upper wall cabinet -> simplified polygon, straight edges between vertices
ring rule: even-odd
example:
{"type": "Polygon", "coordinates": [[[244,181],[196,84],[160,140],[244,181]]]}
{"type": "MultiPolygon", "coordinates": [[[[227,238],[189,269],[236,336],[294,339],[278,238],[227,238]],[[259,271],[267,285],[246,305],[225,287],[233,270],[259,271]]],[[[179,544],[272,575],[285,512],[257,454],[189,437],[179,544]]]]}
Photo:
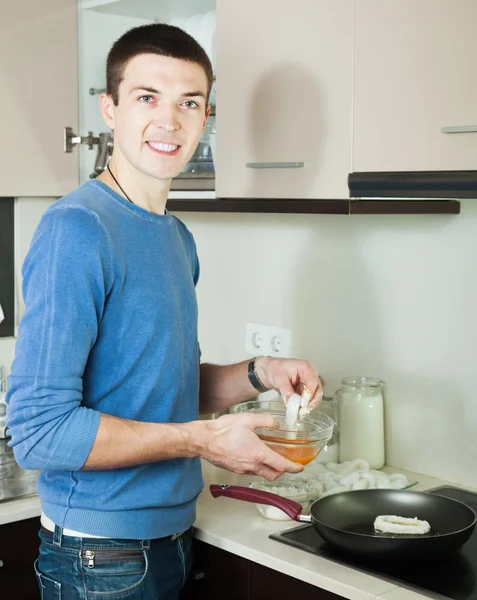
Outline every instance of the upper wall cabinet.
{"type": "Polygon", "coordinates": [[[5,0],[0,3],[0,120],[2,127],[2,143],[0,149],[0,197],[17,196],[34,196],[59,197],[69,192],[93,174],[98,151],[99,134],[108,130],[100,115],[98,95],[105,86],[105,65],[107,54],[113,42],[131,27],[157,21],[174,22],[183,25],[195,14],[203,15],[215,9],[215,0],[89,0],[25,0],[16,3],[5,0]],[[75,134],[71,151],[65,152],[65,126],[75,134]],[[87,141],[93,137],[94,146],[89,149],[87,141]]]}
{"type": "MultiPolygon", "coordinates": [[[[83,135],[92,130],[96,136],[100,133],[108,134],[109,130],[102,119],[99,108],[99,95],[106,87],[106,61],[108,53],[114,42],[130,28],[155,22],[165,22],[181,27],[201,43],[214,65],[215,43],[215,0],[78,0],[78,19],[79,39],[78,43],[80,130],[83,135]]],[[[174,180],[173,187],[182,189],[213,188],[213,163],[211,153],[209,136],[216,118],[212,116],[195,153],[179,177],[174,180]]],[[[80,163],[80,182],[86,181],[104,168],[108,153],[97,152],[96,145],[92,152],[87,146],[82,144],[79,149],[80,163]]],[[[215,105],[215,89],[210,97],[211,105],[215,105]]]]}
{"type": "Polygon", "coordinates": [[[354,128],[353,171],[473,170],[477,168],[477,36],[475,32],[477,21],[477,0],[356,0],[354,102],[354,128]],[[449,128],[458,133],[444,133],[442,128],[449,128]]]}
{"type": "Polygon", "coordinates": [[[100,115],[98,97],[105,86],[105,60],[110,47],[119,36],[133,26],[157,21],[178,24],[202,42],[214,64],[216,75],[213,103],[217,100],[216,134],[211,120],[194,156],[198,163],[211,163],[214,146],[216,196],[220,198],[260,198],[343,199],[348,197],[347,177],[350,172],[366,171],[477,170],[477,132],[449,133],[445,131],[477,130],[477,0],[469,0],[143,0],[28,0],[0,3],[0,118],[3,136],[0,151],[0,196],[61,196],[102,169],[105,163],[97,145],[75,144],[71,152],[64,152],[64,131],[67,126],[84,142],[109,132],[100,115]]]}
{"type": "Polygon", "coordinates": [[[217,125],[216,196],[232,198],[346,198],[348,194],[346,180],[351,169],[352,105],[353,2],[349,0],[244,0],[239,1],[217,0],[217,125]]]}
{"type": "Polygon", "coordinates": [[[78,123],[78,100],[76,58],[77,54],[77,37],[76,0],[24,0],[20,2],[0,1],[0,118],[2,134],[2,142],[0,146],[0,196],[61,196],[78,184],[78,162],[76,156],[63,153],[64,126],[70,126],[76,130],[78,123]]]}

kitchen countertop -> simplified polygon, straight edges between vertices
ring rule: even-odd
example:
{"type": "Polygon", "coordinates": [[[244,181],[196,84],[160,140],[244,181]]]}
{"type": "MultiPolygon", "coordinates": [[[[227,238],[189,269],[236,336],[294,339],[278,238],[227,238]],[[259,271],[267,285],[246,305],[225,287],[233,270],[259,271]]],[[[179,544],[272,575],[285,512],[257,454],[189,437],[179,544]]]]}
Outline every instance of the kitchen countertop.
{"type": "MultiPolygon", "coordinates": [[[[299,525],[294,521],[284,521],[278,522],[265,519],[260,515],[253,504],[222,497],[215,499],[211,496],[208,488],[211,483],[247,485],[251,476],[236,475],[203,461],[203,469],[205,488],[198,501],[195,528],[196,538],[219,548],[352,600],[422,600],[426,598],[443,598],[439,595],[400,586],[383,576],[376,576],[300,550],[269,539],[268,535],[299,525]]],[[[41,511],[39,497],[31,496],[22,499],[0,502],[0,525],[39,516],[41,511]]],[[[449,482],[426,476],[386,467],[385,473],[402,472],[412,481],[419,481],[413,490],[425,490],[447,485],[457,485],[449,482]]]]}
{"type": "Polygon", "coordinates": [[[13,500],[9,500],[0,502],[0,526],[9,523],[40,516],[41,512],[40,500],[38,496],[34,495],[30,495],[25,497],[13,500]]]}
{"type": "MultiPolygon", "coordinates": [[[[375,576],[316,555],[291,547],[268,538],[270,534],[298,526],[296,521],[272,521],[262,517],[253,504],[222,497],[214,499],[207,488],[211,484],[230,484],[247,485],[252,477],[235,475],[207,463],[203,466],[205,488],[199,499],[197,507],[196,538],[212,545],[334,593],[350,600],[369,600],[373,599],[394,600],[422,600],[426,598],[443,598],[439,595],[401,586],[383,576],[375,576]]],[[[404,473],[410,481],[419,482],[412,490],[427,490],[446,485],[462,486],[446,481],[385,466],[383,471],[390,473],[397,472],[404,473]]]]}

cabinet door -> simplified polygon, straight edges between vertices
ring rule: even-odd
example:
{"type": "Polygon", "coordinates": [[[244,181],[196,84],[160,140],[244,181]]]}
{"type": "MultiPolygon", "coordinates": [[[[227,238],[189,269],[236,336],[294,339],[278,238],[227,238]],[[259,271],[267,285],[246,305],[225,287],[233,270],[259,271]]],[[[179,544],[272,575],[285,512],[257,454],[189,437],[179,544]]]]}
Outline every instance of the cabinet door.
{"type": "Polygon", "coordinates": [[[77,133],[78,114],[77,101],[77,55],[76,0],[24,0],[20,2],[0,2],[0,118],[2,133],[0,148],[0,196],[60,196],[74,188],[78,182],[78,166],[77,151],[66,155],[63,150],[63,132],[65,126],[71,126],[77,133]]]}
{"type": "Polygon", "coordinates": [[[458,126],[477,126],[477,37],[474,32],[477,21],[477,2],[473,0],[398,0],[356,0],[354,112],[354,171],[464,170],[477,168],[477,133],[441,133],[441,127],[458,126]]]}
{"type": "Polygon", "coordinates": [[[275,600],[278,598],[287,598],[303,600],[342,600],[342,598],[328,591],[316,587],[310,584],[255,563],[251,563],[251,585],[250,600],[275,600]]]}
{"type": "Polygon", "coordinates": [[[217,90],[216,193],[217,197],[272,198],[348,198],[347,176],[351,169],[353,6],[349,0],[243,0],[236,2],[217,0],[217,90]],[[304,163],[303,167],[294,168],[295,163],[304,163]]]}
{"type": "Polygon", "coordinates": [[[1,597],[6,599],[25,600],[39,600],[40,596],[33,565],[38,555],[39,542],[38,533],[40,526],[39,517],[0,526],[0,581],[1,597]]]}
{"type": "MultiPolygon", "coordinates": [[[[0,322],[0,338],[5,337],[13,337],[15,330],[15,253],[14,228],[14,198],[0,198],[0,205],[0,307],[1,311],[0,316],[4,314],[4,320],[0,322]]],[[[3,404],[0,408],[0,433],[2,430],[2,423],[4,419],[4,413],[1,411],[5,409],[3,404]]],[[[0,439],[0,451],[4,442],[0,439]]]]}
{"type": "Polygon", "coordinates": [[[190,580],[181,594],[181,600],[224,600],[248,600],[250,585],[250,564],[248,560],[198,540],[194,540],[194,570],[190,580]]]}

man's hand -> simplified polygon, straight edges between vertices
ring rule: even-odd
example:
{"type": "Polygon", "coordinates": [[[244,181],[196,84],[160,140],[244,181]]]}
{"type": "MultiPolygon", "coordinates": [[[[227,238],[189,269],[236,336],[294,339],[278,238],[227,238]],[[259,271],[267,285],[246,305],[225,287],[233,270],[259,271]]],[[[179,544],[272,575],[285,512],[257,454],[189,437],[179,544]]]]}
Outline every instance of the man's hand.
{"type": "Polygon", "coordinates": [[[293,392],[299,394],[302,398],[302,403],[299,416],[303,416],[311,412],[321,402],[323,395],[322,385],[317,372],[308,361],[293,359],[284,359],[269,357],[261,357],[256,360],[255,367],[259,378],[265,387],[279,391],[286,402],[293,392]]]}
{"type": "Polygon", "coordinates": [[[239,474],[252,474],[260,476],[272,482],[286,472],[297,473],[303,471],[303,466],[287,459],[271,449],[254,433],[254,429],[261,427],[275,428],[278,424],[271,415],[263,414],[243,413],[232,415],[224,415],[215,420],[207,421],[201,423],[207,423],[206,437],[201,456],[213,464],[239,474]]]}

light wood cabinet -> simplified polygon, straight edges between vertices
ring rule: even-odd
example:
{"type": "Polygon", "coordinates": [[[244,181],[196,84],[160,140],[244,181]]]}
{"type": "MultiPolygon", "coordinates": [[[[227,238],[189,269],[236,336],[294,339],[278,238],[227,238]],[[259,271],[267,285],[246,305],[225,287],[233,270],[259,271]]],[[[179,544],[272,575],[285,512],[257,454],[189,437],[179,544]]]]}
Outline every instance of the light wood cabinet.
{"type": "Polygon", "coordinates": [[[66,154],[63,147],[64,126],[69,126],[80,136],[107,130],[100,118],[97,95],[89,92],[104,87],[104,59],[113,41],[130,27],[155,20],[169,21],[217,9],[217,25],[214,50],[217,77],[216,196],[226,198],[269,198],[336,199],[348,197],[347,176],[352,171],[476,170],[477,164],[477,133],[442,133],[442,127],[477,127],[477,36],[473,35],[477,16],[476,0],[399,0],[243,0],[234,3],[227,0],[157,0],[26,0],[20,3],[3,2],[0,10],[0,115],[3,136],[0,151],[0,196],[58,197],[70,191],[91,174],[97,149],[77,148],[66,154]]]}
{"type": "Polygon", "coordinates": [[[353,3],[348,0],[242,0],[238,2],[217,0],[217,91],[216,196],[232,198],[343,198],[348,197],[347,176],[351,169],[352,64],[353,40],[353,3]]]}
{"type": "Polygon", "coordinates": [[[353,171],[465,170],[477,169],[477,133],[441,133],[441,127],[464,126],[477,126],[477,37],[474,32],[477,21],[477,2],[473,0],[398,0],[356,0],[354,97],[353,120],[354,126],[353,171]]]}
{"type": "Polygon", "coordinates": [[[65,125],[77,130],[78,114],[76,0],[24,0],[20,2],[0,2],[0,119],[2,135],[0,147],[0,196],[60,196],[74,188],[78,183],[78,160],[76,154],[65,154],[63,150],[63,134],[65,125]]]}
{"type": "Polygon", "coordinates": [[[107,53],[116,39],[131,27],[155,21],[167,21],[204,13],[214,8],[215,0],[196,0],[193,4],[186,0],[86,0],[25,0],[21,2],[0,2],[0,123],[2,127],[2,143],[0,147],[0,197],[16,196],[59,197],[71,191],[81,182],[88,180],[94,166],[97,146],[90,149],[84,144],[68,153],[64,153],[64,129],[69,126],[77,136],[87,136],[90,130],[95,135],[109,130],[101,119],[97,93],[90,93],[90,89],[99,90],[105,88],[105,64],[107,53]]]}

